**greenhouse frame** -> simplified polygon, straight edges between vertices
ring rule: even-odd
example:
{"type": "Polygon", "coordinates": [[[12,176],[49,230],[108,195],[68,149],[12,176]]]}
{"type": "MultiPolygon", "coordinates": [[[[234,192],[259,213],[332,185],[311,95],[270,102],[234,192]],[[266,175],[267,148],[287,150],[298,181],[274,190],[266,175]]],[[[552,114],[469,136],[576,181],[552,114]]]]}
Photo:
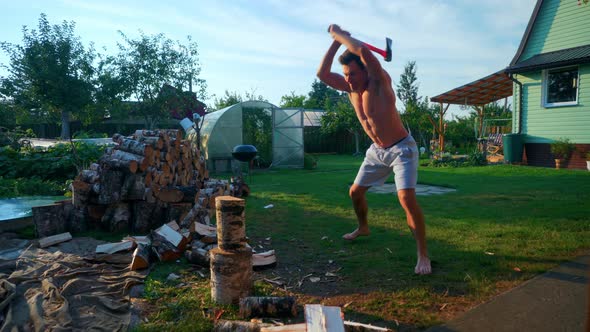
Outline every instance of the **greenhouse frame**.
{"type": "Polygon", "coordinates": [[[200,132],[201,136],[201,152],[207,161],[207,168],[213,172],[227,172],[231,170],[232,164],[236,162],[232,155],[233,148],[238,145],[254,145],[259,152],[255,163],[269,167],[294,168],[303,168],[304,162],[304,142],[303,138],[304,116],[304,109],[283,109],[264,101],[246,101],[206,114],[203,120],[200,132]]]}

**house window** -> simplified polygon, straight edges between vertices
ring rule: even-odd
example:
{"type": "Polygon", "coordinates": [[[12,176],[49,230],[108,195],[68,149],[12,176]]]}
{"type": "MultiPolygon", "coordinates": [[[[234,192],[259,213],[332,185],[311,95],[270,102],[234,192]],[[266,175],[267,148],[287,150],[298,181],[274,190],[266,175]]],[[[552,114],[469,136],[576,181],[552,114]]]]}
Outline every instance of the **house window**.
{"type": "Polygon", "coordinates": [[[544,98],[543,103],[545,107],[551,107],[573,105],[577,105],[578,87],[578,67],[570,67],[568,68],[562,68],[546,70],[545,73],[545,78],[543,83],[544,93],[544,98]]]}

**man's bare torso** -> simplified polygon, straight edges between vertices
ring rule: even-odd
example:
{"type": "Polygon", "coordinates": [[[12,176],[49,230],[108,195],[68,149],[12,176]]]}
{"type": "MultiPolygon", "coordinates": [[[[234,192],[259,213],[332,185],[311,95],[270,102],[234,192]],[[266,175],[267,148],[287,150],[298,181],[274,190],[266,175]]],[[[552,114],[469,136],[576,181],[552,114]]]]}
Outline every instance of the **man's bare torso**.
{"type": "Polygon", "coordinates": [[[391,85],[391,81],[383,82],[370,78],[367,87],[363,92],[349,92],[349,98],[355,110],[357,116],[362,126],[367,134],[376,145],[383,147],[388,147],[406,137],[408,133],[401,123],[401,118],[395,106],[395,95],[391,85]]]}

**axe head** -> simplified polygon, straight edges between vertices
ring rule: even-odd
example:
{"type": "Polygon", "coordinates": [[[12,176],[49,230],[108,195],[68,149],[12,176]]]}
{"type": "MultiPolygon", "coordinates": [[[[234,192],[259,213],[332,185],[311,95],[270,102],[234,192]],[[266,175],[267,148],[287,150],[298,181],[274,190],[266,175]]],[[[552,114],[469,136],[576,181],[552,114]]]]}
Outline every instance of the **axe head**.
{"type": "Polygon", "coordinates": [[[384,61],[389,62],[391,61],[392,57],[392,46],[391,48],[392,41],[390,38],[386,37],[386,45],[384,61]]]}

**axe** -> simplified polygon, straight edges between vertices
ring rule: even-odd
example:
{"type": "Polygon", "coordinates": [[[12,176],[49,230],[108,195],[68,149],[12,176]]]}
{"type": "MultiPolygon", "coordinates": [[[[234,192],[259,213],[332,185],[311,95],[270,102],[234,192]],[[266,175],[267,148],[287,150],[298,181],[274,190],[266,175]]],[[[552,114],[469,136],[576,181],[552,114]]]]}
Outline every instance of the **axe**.
{"type": "MultiPolygon", "coordinates": [[[[361,41],[361,43],[372,51],[379,54],[383,57],[385,62],[390,62],[392,57],[392,51],[391,47],[392,41],[390,38],[386,37],[385,39],[386,41],[386,45],[385,50],[381,49],[378,48],[370,44],[361,41]]],[[[328,27],[328,31],[329,33],[329,29],[328,27]]]]}
{"type": "Polygon", "coordinates": [[[392,42],[390,38],[386,37],[385,39],[386,41],[386,45],[385,50],[380,49],[370,44],[364,42],[360,42],[372,51],[379,54],[383,57],[385,62],[390,62],[392,57],[392,53],[391,44],[392,42]]]}

